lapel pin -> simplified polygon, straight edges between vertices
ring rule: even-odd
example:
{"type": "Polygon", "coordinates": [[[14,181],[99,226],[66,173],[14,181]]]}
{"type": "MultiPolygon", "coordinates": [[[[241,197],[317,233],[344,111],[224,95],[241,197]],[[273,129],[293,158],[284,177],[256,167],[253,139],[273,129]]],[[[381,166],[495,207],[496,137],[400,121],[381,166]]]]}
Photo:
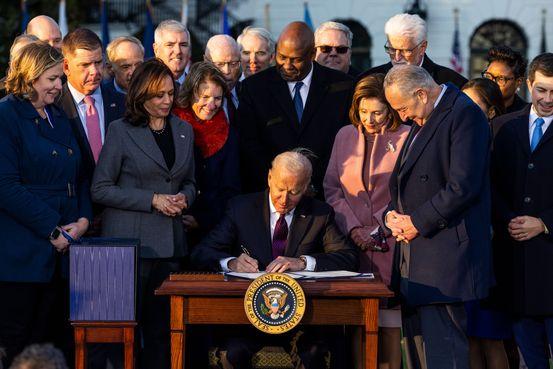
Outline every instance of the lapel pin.
{"type": "Polygon", "coordinates": [[[115,103],[111,103],[110,107],[116,107],[116,104],[115,103]]]}
{"type": "Polygon", "coordinates": [[[393,144],[391,140],[389,140],[386,146],[386,151],[392,152],[392,153],[396,151],[395,146],[394,148],[393,144]]]}
{"type": "Polygon", "coordinates": [[[52,153],[53,156],[57,156],[58,154],[56,150],[53,150],[52,153]]]}
{"type": "Polygon", "coordinates": [[[186,138],[184,137],[186,136],[181,134],[180,137],[182,138],[186,138]]]}
{"type": "Polygon", "coordinates": [[[306,215],[302,214],[300,214],[300,218],[306,218],[306,215]]]}

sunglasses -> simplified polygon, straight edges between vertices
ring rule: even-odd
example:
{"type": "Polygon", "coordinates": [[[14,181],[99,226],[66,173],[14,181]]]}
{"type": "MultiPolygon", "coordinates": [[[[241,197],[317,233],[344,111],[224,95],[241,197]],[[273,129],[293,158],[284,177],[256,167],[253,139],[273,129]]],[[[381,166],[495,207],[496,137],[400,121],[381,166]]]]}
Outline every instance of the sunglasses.
{"type": "Polygon", "coordinates": [[[322,46],[317,46],[322,53],[326,54],[330,53],[333,49],[335,50],[337,54],[346,54],[349,49],[349,47],[347,46],[338,46],[336,47],[324,45],[322,46]]]}

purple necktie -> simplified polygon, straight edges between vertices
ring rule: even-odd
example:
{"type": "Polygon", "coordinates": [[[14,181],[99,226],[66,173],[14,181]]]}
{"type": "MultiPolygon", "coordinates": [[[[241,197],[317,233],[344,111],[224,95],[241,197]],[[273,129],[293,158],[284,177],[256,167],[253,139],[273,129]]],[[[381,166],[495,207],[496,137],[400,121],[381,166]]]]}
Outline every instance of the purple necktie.
{"type": "Polygon", "coordinates": [[[92,151],[95,162],[97,163],[102,147],[102,143],[100,126],[99,115],[94,103],[96,102],[93,97],[89,95],[84,97],[84,102],[87,106],[86,115],[86,124],[88,141],[92,151]]]}
{"type": "Polygon", "coordinates": [[[279,218],[276,223],[273,235],[272,245],[272,249],[273,259],[277,258],[279,256],[283,256],[287,245],[288,230],[288,226],[285,219],[285,214],[281,214],[279,218]]]}

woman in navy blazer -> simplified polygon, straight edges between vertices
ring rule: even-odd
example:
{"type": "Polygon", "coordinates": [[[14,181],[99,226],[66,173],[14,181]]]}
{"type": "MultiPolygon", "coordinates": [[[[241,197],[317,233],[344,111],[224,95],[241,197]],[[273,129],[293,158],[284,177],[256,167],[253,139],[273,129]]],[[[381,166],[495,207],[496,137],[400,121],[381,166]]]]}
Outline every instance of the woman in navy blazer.
{"type": "Polygon", "coordinates": [[[66,117],[51,104],[61,91],[62,63],[63,57],[58,51],[45,43],[35,42],[24,47],[19,57],[12,64],[6,80],[6,87],[9,95],[0,101],[0,234],[0,297],[0,346],[7,349],[7,363],[29,343],[50,340],[51,328],[48,324],[56,324],[54,306],[63,297],[58,294],[60,271],[67,267],[67,250],[70,238],[77,239],[87,230],[91,213],[91,205],[88,186],[81,181],[79,175],[81,159],[79,148],[66,117]]]}

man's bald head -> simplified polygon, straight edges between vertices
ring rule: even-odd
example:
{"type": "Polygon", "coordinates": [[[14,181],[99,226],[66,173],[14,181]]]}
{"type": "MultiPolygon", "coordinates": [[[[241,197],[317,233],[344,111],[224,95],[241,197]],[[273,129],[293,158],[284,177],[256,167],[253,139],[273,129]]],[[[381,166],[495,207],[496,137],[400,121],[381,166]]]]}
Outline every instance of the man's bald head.
{"type": "Polygon", "coordinates": [[[236,41],[231,36],[220,34],[212,37],[207,41],[204,57],[205,61],[211,62],[223,75],[230,91],[235,87],[241,73],[240,64],[240,50],[236,41]]]}
{"type": "Polygon", "coordinates": [[[314,38],[313,31],[303,22],[292,22],[285,27],[280,36],[277,43],[276,66],[280,74],[283,79],[290,82],[303,80],[311,70],[312,62],[315,55],[314,38]]]}
{"type": "Polygon", "coordinates": [[[42,41],[49,43],[53,47],[61,51],[62,37],[60,29],[56,21],[50,17],[45,15],[40,15],[33,18],[28,24],[26,29],[26,33],[33,35],[37,37],[42,41]]]}

